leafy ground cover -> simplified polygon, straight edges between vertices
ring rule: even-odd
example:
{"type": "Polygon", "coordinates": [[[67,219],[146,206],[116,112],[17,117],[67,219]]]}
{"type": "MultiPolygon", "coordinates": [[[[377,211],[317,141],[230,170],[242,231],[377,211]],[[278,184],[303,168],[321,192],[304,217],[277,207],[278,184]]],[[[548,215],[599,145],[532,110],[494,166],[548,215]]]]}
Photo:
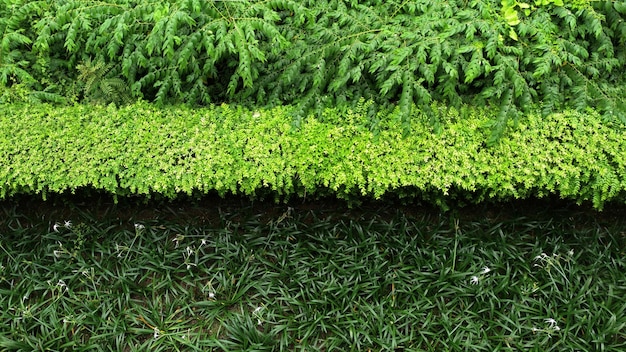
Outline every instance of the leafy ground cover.
{"type": "Polygon", "coordinates": [[[49,194],[83,192],[87,189],[106,192],[116,197],[135,196],[175,198],[182,195],[231,194],[282,199],[333,196],[341,199],[394,197],[423,199],[443,207],[461,202],[477,203],[487,200],[503,201],[553,195],[602,208],[608,203],[626,201],[626,129],[624,125],[605,120],[595,112],[581,113],[570,111],[543,117],[536,113],[519,118],[517,126],[512,126],[506,138],[489,147],[489,130],[495,116],[490,109],[465,106],[460,110],[433,104],[445,124],[436,136],[425,115],[415,109],[409,135],[404,135],[398,109],[369,116],[367,112],[372,103],[363,101],[358,109],[328,108],[319,116],[310,115],[297,129],[292,123],[293,106],[254,110],[228,104],[197,110],[182,106],[165,108],[142,102],[120,108],[84,105],[57,107],[45,104],[31,105],[11,104],[0,107],[0,159],[5,167],[0,169],[0,198],[39,193],[45,199],[49,194]]]}
{"type": "Polygon", "coordinates": [[[90,199],[45,203],[22,198],[0,203],[0,347],[4,350],[109,350],[113,351],[246,350],[378,350],[419,351],[462,350],[595,350],[618,351],[626,348],[626,224],[620,216],[624,209],[608,209],[604,214],[549,201],[502,204],[498,207],[477,207],[442,214],[434,209],[376,203],[350,210],[335,202],[275,204],[241,201],[206,200],[194,206],[181,202],[137,205],[90,199]]]}

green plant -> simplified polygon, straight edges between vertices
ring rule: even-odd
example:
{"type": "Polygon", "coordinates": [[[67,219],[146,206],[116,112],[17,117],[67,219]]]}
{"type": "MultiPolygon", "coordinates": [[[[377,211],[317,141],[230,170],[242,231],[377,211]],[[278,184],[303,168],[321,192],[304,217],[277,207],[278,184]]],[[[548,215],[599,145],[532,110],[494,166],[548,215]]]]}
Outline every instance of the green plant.
{"type": "Polygon", "coordinates": [[[298,107],[290,106],[251,110],[238,106],[223,105],[202,109],[179,107],[161,108],[142,102],[121,107],[80,105],[61,107],[46,105],[6,105],[0,112],[0,127],[5,133],[0,140],[0,154],[8,167],[0,169],[0,199],[19,194],[52,194],[92,189],[105,192],[115,197],[133,195],[174,198],[183,194],[200,196],[212,192],[281,199],[331,195],[346,199],[393,197],[417,197],[446,207],[446,203],[464,201],[475,202],[556,195],[600,208],[609,201],[623,202],[626,194],[626,160],[622,157],[626,130],[618,123],[605,120],[595,112],[568,111],[543,117],[538,113],[519,117],[517,128],[493,147],[487,148],[485,141],[496,112],[467,106],[456,109],[434,104],[429,107],[438,114],[443,130],[434,139],[429,119],[417,107],[413,108],[409,134],[404,137],[405,129],[397,111],[379,111],[374,117],[378,124],[377,132],[369,130],[368,103],[362,102],[356,110],[342,108],[324,109],[319,117],[311,116],[303,121],[300,129],[294,129],[290,120],[298,107]]]}
{"type": "Polygon", "coordinates": [[[0,281],[0,349],[8,351],[72,349],[78,351],[138,350],[165,351],[250,350],[263,351],[323,350],[438,350],[499,351],[522,350],[590,350],[623,351],[625,343],[626,311],[624,279],[626,240],[623,235],[626,225],[622,219],[571,207],[558,208],[549,203],[532,203],[532,209],[503,211],[503,207],[458,212],[459,218],[424,208],[400,211],[381,204],[346,213],[346,209],[328,210],[328,203],[295,205],[287,218],[278,217],[287,208],[238,200],[199,208],[197,204],[156,202],[144,207],[133,202],[120,206],[70,203],[69,207],[33,202],[5,202],[0,204],[0,281]],[[72,244],[65,223],[90,224],[90,230],[99,240],[87,240],[82,255],[74,257],[57,251],[72,244]],[[188,268],[183,259],[190,248],[195,248],[194,266],[188,268]],[[216,214],[214,221],[203,222],[195,214],[216,214]]]}
{"type": "Polygon", "coordinates": [[[109,77],[113,65],[102,62],[92,62],[90,59],[76,66],[79,72],[78,78],[84,85],[84,93],[87,101],[104,104],[114,103],[117,104],[130,102],[130,97],[128,88],[125,81],[117,77],[109,77]]]}
{"type": "Polygon", "coordinates": [[[0,5],[0,37],[0,85],[5,86],[20,82],[31,84],[35,80],[32,76],[32,73],[28,72],[29,66],[29,59],[33,58],[28,52],[28,46],[32,43],[32,39],[29,35],[28,29],[21,27],[21,23],[15,20],[7,14],[24,4],[23,1],[3,1],[0,5]]]}
{"type": "MultiPolygon", "coordinates": [[[[212,95],[223,90],[232,96],[240,86],[249,87],[259,75],[255,62],[264,62],[267,54],[264,50],[277,51],[287,43],[274,24],[281,19],[278,11],[299,9],[298,3],[287,0],[267,2],[231,1],[132,1],[120,0],[107,3],[87,1],[46,2],[50,16],[35,21],[36,37],[33,42],[33,51],[42,57],[42,62],[50,69],[59,70],[73,76],[72,67],[91,58],[96,62],[106,62],[130,84],[134,95],[142,95],[160,102],[178,101],[192,103],[207,103],[215,100],[212,95]],[[64,61],[64,66],[50,67],[54,60],[64,61]]],[[[39,10],[25,6],[19,12],[23,18],[39,10]]],[[[18,22],[21,17],[16,16],[13,21],[18,22]]]]}
{"type": "Polygon", "coordinates": [[[202,104],[232,102],[256,106],[290,104],[298,107],[293,112],[297,125],[311,112],[319,113],[328,106],[357,105],[360,98],[376,101],[374,108],[393,109],[396,105],[407,132],[413,104],[428,114],[433,126],[440,126],[437,113],[429,110],[433,100],[458,108],[464,103],[499,106],[499,113],[492,123],[488,143],[493,146],[505,130],[509,120],[539,106],[544,115],[569,108],[583,112],[589,106],[597,108],[606,118],[625,121],[621,90],[625,82],[620,70],[626,62],[624,41],[626,8],[618,1],[533,1],[487,0],[421,1],[333,0],[311,1],[273,0],[214,1],[182,0],[171,1],[118,0],[110,2],[76,1],[4,2],[0,10],[5,15],[3,50],[7,52],[5,69],[14,72],[17,66],[38,83],[55,91],[70,89],[72,80],[78,78],[77,65],[88,60],[105,63],[131,87],[132,95],[161,103],[202,104]]]}

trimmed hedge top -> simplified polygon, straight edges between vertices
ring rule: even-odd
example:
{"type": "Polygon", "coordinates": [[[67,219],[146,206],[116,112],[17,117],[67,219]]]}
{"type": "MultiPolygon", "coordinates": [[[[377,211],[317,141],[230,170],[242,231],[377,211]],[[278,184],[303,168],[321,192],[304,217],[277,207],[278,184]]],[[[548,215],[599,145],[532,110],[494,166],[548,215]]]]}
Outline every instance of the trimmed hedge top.
{"type": "Polygon", "coordinates": [[[318,116],[310,116],[296,129],[292,122],[293,106],[254,110],[225,105],[196,110],[180,107],[163,109],[141,102],[122,108],[80,105],[69,107],[6,105],[0,110],[0,128],[4,132],[0,140],[0,199],[22,194],[61,193],[86,188],[105,191],[115,196],[160,194],[169,198],[181,194],[230,193],[254,196],[269,194],[278,197],[334,194],[342,199],[360,196],[379,198],[387,194],[422,198],[439,204],[458,199],[476,202],[488,199],[501,200],[554,194],[580,202],[591,201],[596,208],[602,208],[606,201],[624,201],[626,193],[626,129],[606,122],[595,112],[582,113],[569,111],[544,117],[532,114],[523,117],[505,138],[491,148],[485,145],[494,116],[485,109],[463,107],[461,111],[433,106],[446,126],[436,137],[427,119],[415,108],[408,137],[397,111],[377,114],[378,128],[373,132],[365,103],[354,109],[327,108],[318,116]]]}

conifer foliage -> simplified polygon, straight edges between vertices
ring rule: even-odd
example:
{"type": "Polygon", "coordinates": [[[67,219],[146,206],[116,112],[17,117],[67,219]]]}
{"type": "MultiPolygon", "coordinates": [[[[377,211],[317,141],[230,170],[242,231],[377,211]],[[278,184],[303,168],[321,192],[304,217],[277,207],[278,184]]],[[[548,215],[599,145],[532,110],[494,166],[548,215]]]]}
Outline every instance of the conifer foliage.
{"type": "Polygon", "coordinates": [[[494,139],[518,111],[540,106],[545,114],[567,107],[598,109],[606,115],[626,120],[623,99],[625,81],[623,71],[626,61],[626,5],[620,1],[506,0],[236,0],[231,1],[181,0],[112,0],[105,2],[81,0],[5,0],[0,3],[0,84],[27,83],[35,89],[55,90],[61,94],[82,76],[85,62],[104,63],[107,68],[107,79],[127,83],[133,96],[164,103],[203,104],[226,101],[257,104],[296,104],[302,114],[310,109],[366,98],[383,105],[400,105],[403,117],[408,117],[413,103],[426,108],[434,99],[455,107],[465,102],[500,106],[500,116],[494,123],[494,139]]]}

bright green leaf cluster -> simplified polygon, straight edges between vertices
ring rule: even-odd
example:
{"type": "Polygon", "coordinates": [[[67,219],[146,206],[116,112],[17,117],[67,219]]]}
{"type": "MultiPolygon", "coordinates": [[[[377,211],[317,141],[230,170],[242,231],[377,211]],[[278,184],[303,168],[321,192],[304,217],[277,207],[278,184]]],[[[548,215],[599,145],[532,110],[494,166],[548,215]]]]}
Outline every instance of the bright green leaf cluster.
{"type": "Polygon", "coordinates": [[[622,156],[626,146],[626,130],[602,119],[597,113],[568,111],[543,117],[537,114],[523,115],[511,135],[489,149],[484,143],[494,114],[488,110],[462,106],[459,110],[434,104],[430,108],[437,113],[444,128],[437,138],[433,138],[431,125],[424,113],[414,107],[409,136],[403,137],[405,128],[397,112],[377,113],[378,131],[369,130],[368,103],[361,101],[356,109],[327,109],[304,120],[297,131],[292,125],[293,106],[253,110],[227,105],[195,110],[182,107],[163,109],[142,102],[120,108],[80,105],[59,108],[46,105],[6,105],[0,112],[0,127],[4,132],[0,140],[0,199],[19,194],[38,194],[70,192],[86,188],[104,191],[116,196],[160,194],[168,198],[183,194],[200,195],[215,191],[222,195],[230,193],[252,196],[273,196],[277,198],[334,195],[341,198],[366,197],[378,198],[388,195],[419,197],[439,203],[461,200],[474,202],[555,195],[581,202],[589,201],[599,209],[608,201],[626,201],[626,159],[622,156]]]}

